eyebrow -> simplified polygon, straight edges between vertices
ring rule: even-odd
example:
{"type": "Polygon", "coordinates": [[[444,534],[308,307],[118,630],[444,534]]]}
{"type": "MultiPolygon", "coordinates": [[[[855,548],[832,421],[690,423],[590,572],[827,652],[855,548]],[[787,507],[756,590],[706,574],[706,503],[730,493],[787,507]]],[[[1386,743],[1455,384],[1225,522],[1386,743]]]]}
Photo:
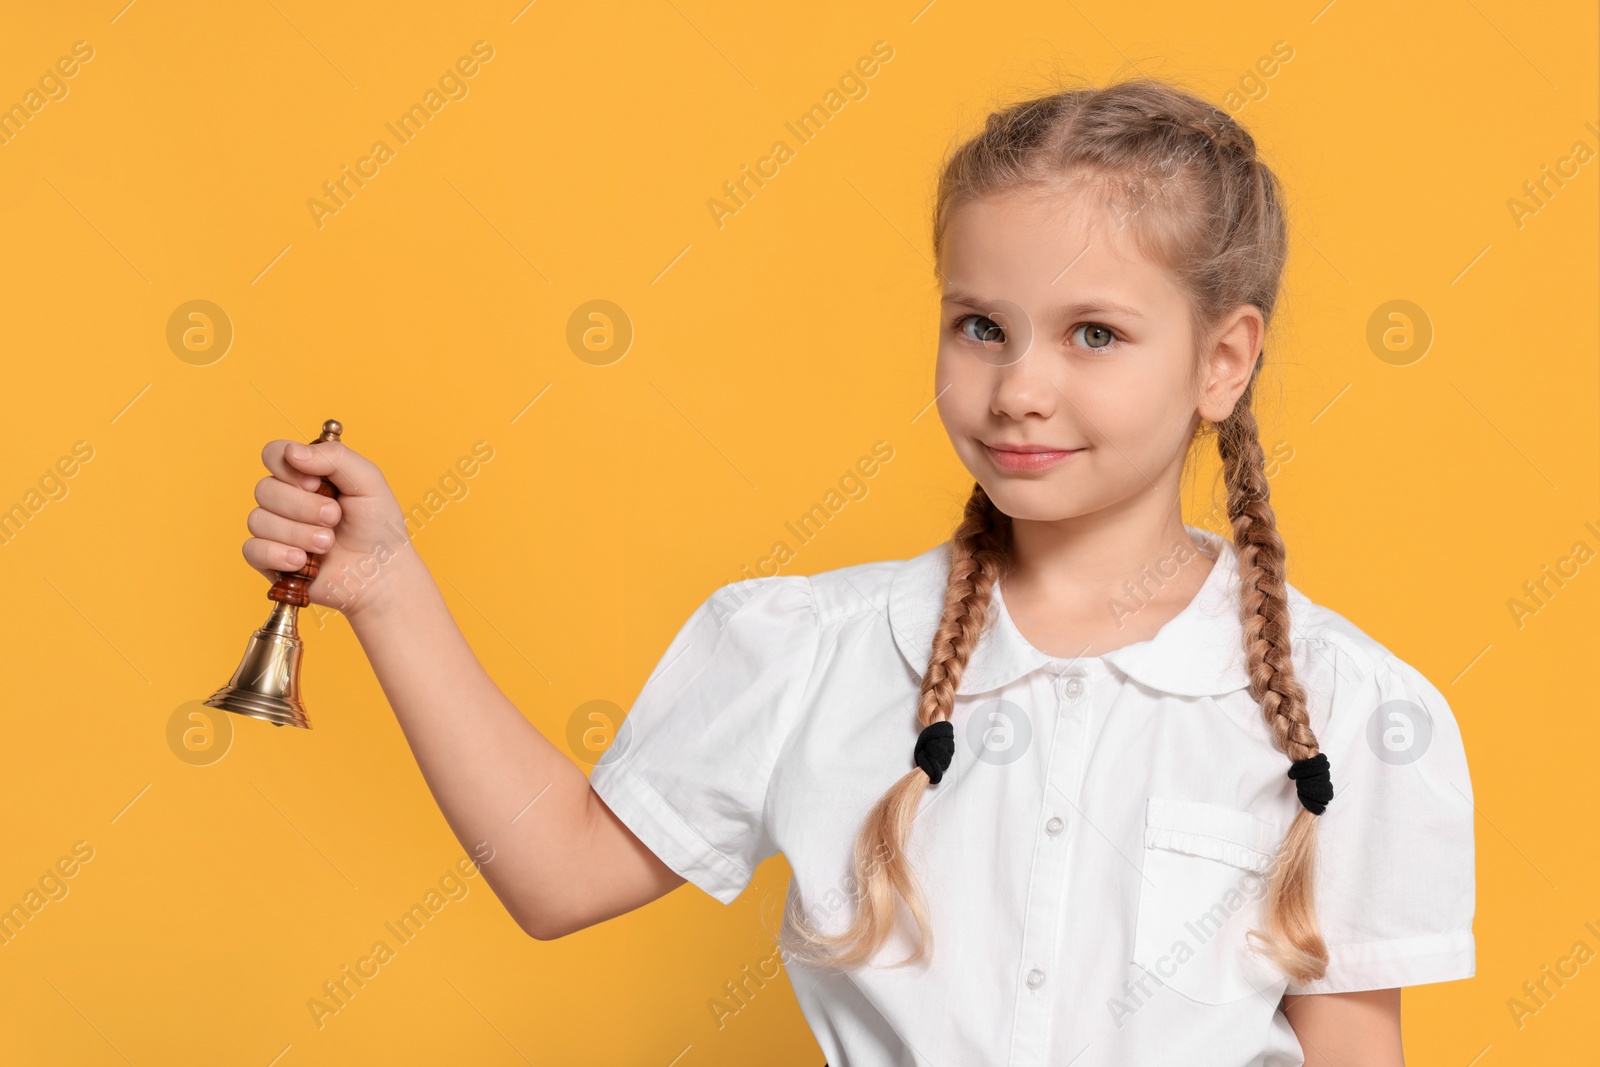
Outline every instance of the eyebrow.
{"type": "MultiPolygon", "coordinates": [[[[1055,310],[1064,315],[1074,317],[1097,313],[1114,313],[1133,318],[1144,318],[1143,314],[1135,308],[1109,300],[1095,298],[1059,306],[1055,310]]],[[[955,303],[977,308],[993,307],[998,301],[979,298],[959,291],[950,291],[942,295],[942,303],[955,303]]]]}

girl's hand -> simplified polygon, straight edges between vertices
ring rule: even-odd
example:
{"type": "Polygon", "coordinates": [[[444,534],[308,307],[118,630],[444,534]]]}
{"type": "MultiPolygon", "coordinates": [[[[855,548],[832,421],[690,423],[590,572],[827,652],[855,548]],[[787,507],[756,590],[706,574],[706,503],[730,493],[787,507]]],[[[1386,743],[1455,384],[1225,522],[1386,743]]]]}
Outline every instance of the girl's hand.
{"type": "Polygon", "coordinates": [[[304,567],[309,552],[321,555],[320,569],[309,590],[310,602],[339,610],[348,617],[381,601],[386,588],[386,565],[408,548],[402,510],[378,467],[338,440],[309,445],[287,440],[273,440],[264,447],[261,461],[273,473],[255,485],[256,508],[247,516],[247,527],[254,536],[245,541],[241,551],[249,564],[273,582],[304,567]],[[337,501],[315,492],[323,474],[341,491],[337,501]]]}

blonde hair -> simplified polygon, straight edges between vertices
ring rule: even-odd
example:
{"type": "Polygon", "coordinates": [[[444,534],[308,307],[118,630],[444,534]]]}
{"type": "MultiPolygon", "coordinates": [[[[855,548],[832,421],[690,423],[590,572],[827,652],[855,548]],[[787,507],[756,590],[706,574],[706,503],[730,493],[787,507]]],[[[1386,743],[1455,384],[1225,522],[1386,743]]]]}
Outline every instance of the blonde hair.
{"type": "MultiPolygon", "coordinates": [[[[999,193],[1030,192],[1048,197],[1070,186],[1098,189],[1121,212],[1141,250],[1173,273],[1191,296],[1196,336],[1203,337],[1232,309],[1253,304],[1270,323],[1286,256],[1286,222],[1279,180],[1257,155],[1253,138],[1232,118],[1187,92],[1156,80],[1136,79],[1097,89],[1074,89],[1023,101],[990,114],[983,130],[954,149],[940,174],[933,219],[933,245],[937,257],[952,210],[972,200],[999,193]]],[[[1276,526],[1252,400],[1262,361],[1257,359],[1249,382],[1230,415],[1214,426],[1239,564],[1241,615],[1250,695],[1258,702],[1275,744],[1292,762],[1318,755],[1319,745],[1309,725],[1306,696],[1291,663],[1284,545],[1276,526]]],[[[927,909],[903,848],[931,778],[915,765],[870,809],[855,841],[851,878],[859,901],[852,924],[839,935],[822,935],[796,910],[785,948],[802,962],[839,967],[860,965],[878,952],[894,928],[897,900],[903,901],[917,927],[917,947],[900,965],[918,961],[933,948],[927,909]]],[[[916,715],[922,727],[949,719],[964,669],[988,617],[991,593],[1009,565],[1010,521],[975,484],[954,534],[942,614],[919,692],[916,715]]],[[[1328,958],[1312,900],[1317,815],[1300,807],[1274,860],[1264,910],[1263,952],[1298,984],[1322,978],[1328,958]]]]}

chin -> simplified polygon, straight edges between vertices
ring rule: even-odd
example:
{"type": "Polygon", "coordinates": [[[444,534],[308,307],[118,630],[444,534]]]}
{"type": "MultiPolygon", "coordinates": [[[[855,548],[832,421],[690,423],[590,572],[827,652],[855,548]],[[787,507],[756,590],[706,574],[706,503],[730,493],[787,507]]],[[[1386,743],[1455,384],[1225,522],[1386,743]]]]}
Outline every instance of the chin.
{"type": "Polygon", "coordinates": [[[1083,513],[1084,509],[1076,505],[1067,491],[1046,481],[989,477],[979,480],[989,498],[1000,511],[1014,520],[1047,522],[1070,518],[1083,513]]]}

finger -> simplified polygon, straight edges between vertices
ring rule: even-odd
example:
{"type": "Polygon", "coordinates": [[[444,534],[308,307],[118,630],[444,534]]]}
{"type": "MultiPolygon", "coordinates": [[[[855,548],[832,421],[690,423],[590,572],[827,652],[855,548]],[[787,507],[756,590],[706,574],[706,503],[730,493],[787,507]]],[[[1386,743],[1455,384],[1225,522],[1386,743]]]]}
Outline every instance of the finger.
{"type": "Polygon", "coordinates": [[[298,470],[291,466],[285,457],[285,449],[296,442],[279,439],[268,442],[262,452],[262,462],[274,475],[289,484],[308,490],[314,491],[321,485],[321,478],[298,470]]]}
{"type": "Polygon", "coordinates": [[[287,483],[274,476],[261,479],[255,486],[255,497],[258,504],[270,512],[296,522],[330,527],[337,524],[342,514],[342,508],[338,501],[287,483]]]}
{"type": "Polygon", "coordinates": [[[243,542],[242,552],[247,562],[274,583],[284,574],[294,573],[302,568],[305,562],[302,550],[274,541],[253,537],[243,542]],[[292,561],[297,553],[301,556],[298,562],[292,561]]]}
{"type": "Polygon", "coordinates": [[[295,547],[309,553],[325,553],[334,543],[334,532],[325,526],[298,522],[284,517],[264,508],[255,508],[247,515],[247,528],[257,537],[295,547]]]}
{"type": "Polygon", "coordinates": [[[340,441],[326,441],[310,445],[295,443],[286,444],[284,457],[291,468],[306,474],[325,476],[343,493],[362,495],[372,495],[378,492],[384,484],[382,474],[375,465],[340,441]]]}

